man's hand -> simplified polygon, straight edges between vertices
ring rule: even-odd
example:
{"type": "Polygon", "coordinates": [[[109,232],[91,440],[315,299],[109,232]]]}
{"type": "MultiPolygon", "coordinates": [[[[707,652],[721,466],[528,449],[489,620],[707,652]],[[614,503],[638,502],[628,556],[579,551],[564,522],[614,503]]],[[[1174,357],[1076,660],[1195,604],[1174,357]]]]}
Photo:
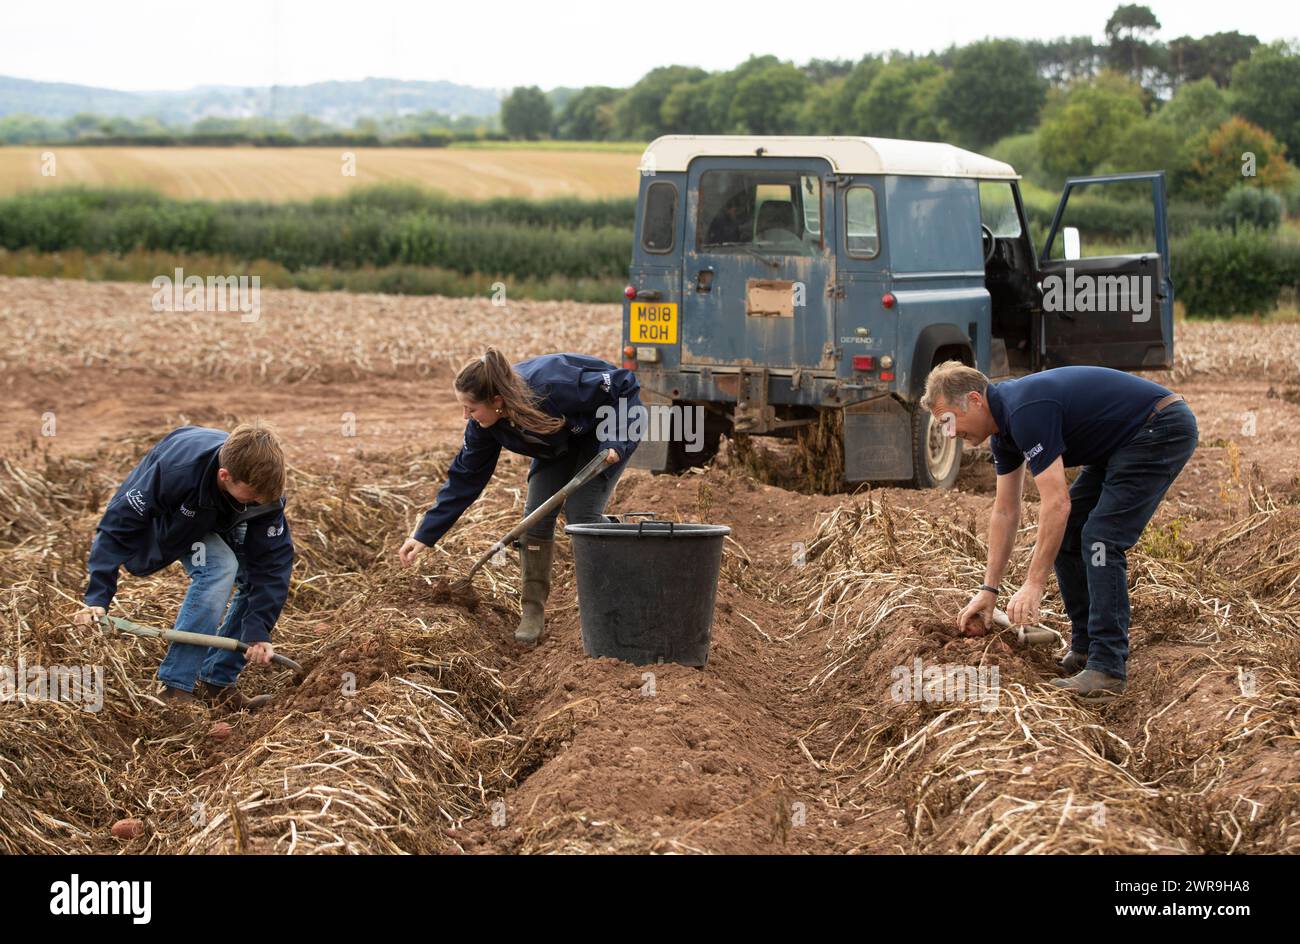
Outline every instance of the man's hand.
{"type": "Polygon", "coordinates": [[[74,624],[80,626],[89,626],[91,625],[106,614],[105,608],[97,606],[85,606],[74,615],[74,624]]]}
{"type": "Polygon", "coordinates": [[[959,631],[965,635],[976,636],[984,635],[990,627],[996,602],[996,595],[989,591],[981,590],[974,595],[969,603],[959,616],[957,622],[959,631]]]}
{"type": "Polygon", "coordinates": [[[617,451],[613,448],[609,448],[605,460],[607,464],[615,464],[620,461],[620,457],[617,451]]]}
{"type": "Polygon", "coordinates": [[[274,650],[273,645],[269,642],[259,642],[249,647],[245,653],[245,658],[249,663],[259,665],[269,665],[272,661],[274,654],[274,650]]]}
{"type": "Polygon", "coordinates": [[[428,546],[412,537],[407,539],[398,551],[399,558],[403,566],[408,567],[412,565],[416,556],[428,546]]]}
{"type": "Polygon", "coordinates": [[[1007,607],[1007,615],[1012,625],[1038,623],[1040,619],[1040,602],[1044,589],[1041,585],[1027,581],[1012,597],[1007,607]]]}

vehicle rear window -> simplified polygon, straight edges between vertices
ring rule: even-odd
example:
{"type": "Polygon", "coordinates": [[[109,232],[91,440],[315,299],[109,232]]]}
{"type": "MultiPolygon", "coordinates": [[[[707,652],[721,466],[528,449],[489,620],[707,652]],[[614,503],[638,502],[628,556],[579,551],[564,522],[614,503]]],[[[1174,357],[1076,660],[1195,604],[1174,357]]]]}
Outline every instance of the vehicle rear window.
{"type": "Polygon", "coordinates": [[[758,251],[768,255],[813,255],[822,252],[821,215],[821,181],[818,176],[794,171],[707,171],[701,175],[699,189],[699,210],[696,245],[700,249],[758,251]]]}
{"type": "Polygon", "coordinates": [[[871,258],[879,253],[879,228],[875,193],[872,188],[865,186],[855,186],[848,190],[845,197],[846,217],[845,233],[846,251],[850,256],[861,258],[871,258]]]}
{"type": "Polygon", "coordinates": [[[645,250],[652,253],[666,253],[673,249],[675,238],[675,213],[677,205],[677,190],[673,184],[665,182],[656,182],[649,186],[646,197],[642,233],[642,244],[645,250]]]}

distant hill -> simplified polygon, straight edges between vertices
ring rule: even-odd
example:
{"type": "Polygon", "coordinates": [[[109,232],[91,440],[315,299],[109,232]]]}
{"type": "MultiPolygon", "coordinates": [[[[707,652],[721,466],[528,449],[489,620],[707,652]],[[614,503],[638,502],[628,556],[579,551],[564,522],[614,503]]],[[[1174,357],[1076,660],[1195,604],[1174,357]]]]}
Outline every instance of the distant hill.
{"type": "Polygon", "coordinates": [[[187,125],[206,117],[237,118],[261,117],[282,119],[304,114],[337,126],[351,126],[358,118],[436,112],[451,116],[493,116],[498,112],[503,92],[442,81],[430,82],[369,78],[359,81],[313,83],[308,85],[267,87],[201,86],[185,91],[131,92],[62,83],[43,82],[0,76],[0,116],[22,113],[49,119],[62,119],[84,112],[128,118],[155,117],[169,124],[187,125]]]}

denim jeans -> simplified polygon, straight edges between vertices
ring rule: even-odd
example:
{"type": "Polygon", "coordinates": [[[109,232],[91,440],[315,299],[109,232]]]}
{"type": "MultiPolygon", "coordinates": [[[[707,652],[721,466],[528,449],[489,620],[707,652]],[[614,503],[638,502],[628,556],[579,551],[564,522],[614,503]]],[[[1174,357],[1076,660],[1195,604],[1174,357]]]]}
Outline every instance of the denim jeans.
{"type": "Polygon", "coordinates": [[[1175,478],[1193,454],[1199,436],[1196,418],[1185,402],[1175,402],[1150,419],[1102,465],[1085,466],[1070,488],[1071,511],[1054,567],[1062,599],[1072,624],[1071,650],[1087,656],[1086,668],[1126,679],[1130,612],[1127,582],[1126,551],[1136,543],[1175,478]]]}
{"type": "MultiPolygon", "coordinates": [[[[196,550],[180,560],[192,581],[176,619],[175,628],[179,630],[240,639],[246,607],[248,587],[244,570],[235,549],[220,536],[214,533],[205,536],[196,550]],[[233,587],[236,591],[233,602],[226,608],[233,587]]],[[[222,649],[172,643],[159,668],[157,677],[168,686],[192,692],[198,679],[222,687],[234,685],[246,661],[243,654],[222,649]]],[[[231,539],[240,548],[247,523],[237,526],[231,539]]]]}
{"type": "MultiPolygon", "coordinates": [[[[580,440],[565,454],[550,460],[541,460],[538,469],[529,480],[525,513],[531,513],[562,488],[600,451],[609,451],[592,438],[580,440]]],[[[569,496],[562,505],[567,523],[599,523],[605,520],[603,512],[624,468],[620,468],[606,480],[604,470],[569,496]]],[[[527,536],[535,539],[550,540],[554,538],[555,527],[560,509],[557,508],[527,530],[527,536]]]]}

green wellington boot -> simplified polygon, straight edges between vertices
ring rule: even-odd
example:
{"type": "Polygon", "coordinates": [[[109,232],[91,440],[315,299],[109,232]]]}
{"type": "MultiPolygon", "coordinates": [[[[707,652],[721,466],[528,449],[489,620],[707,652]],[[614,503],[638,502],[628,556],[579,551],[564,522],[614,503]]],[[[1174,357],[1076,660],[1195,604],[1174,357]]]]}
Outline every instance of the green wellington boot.
{"type": "Polygon", "coordinates": [[[554,543],[554,539],[540,540],[526,536],[521,540],[520,551],[522,579],[522,615],[520,623],[514,634],[516,641],[527,644],[535,644],[541,639],[544,629],[544,606],[550,590],[554,543]]]}

